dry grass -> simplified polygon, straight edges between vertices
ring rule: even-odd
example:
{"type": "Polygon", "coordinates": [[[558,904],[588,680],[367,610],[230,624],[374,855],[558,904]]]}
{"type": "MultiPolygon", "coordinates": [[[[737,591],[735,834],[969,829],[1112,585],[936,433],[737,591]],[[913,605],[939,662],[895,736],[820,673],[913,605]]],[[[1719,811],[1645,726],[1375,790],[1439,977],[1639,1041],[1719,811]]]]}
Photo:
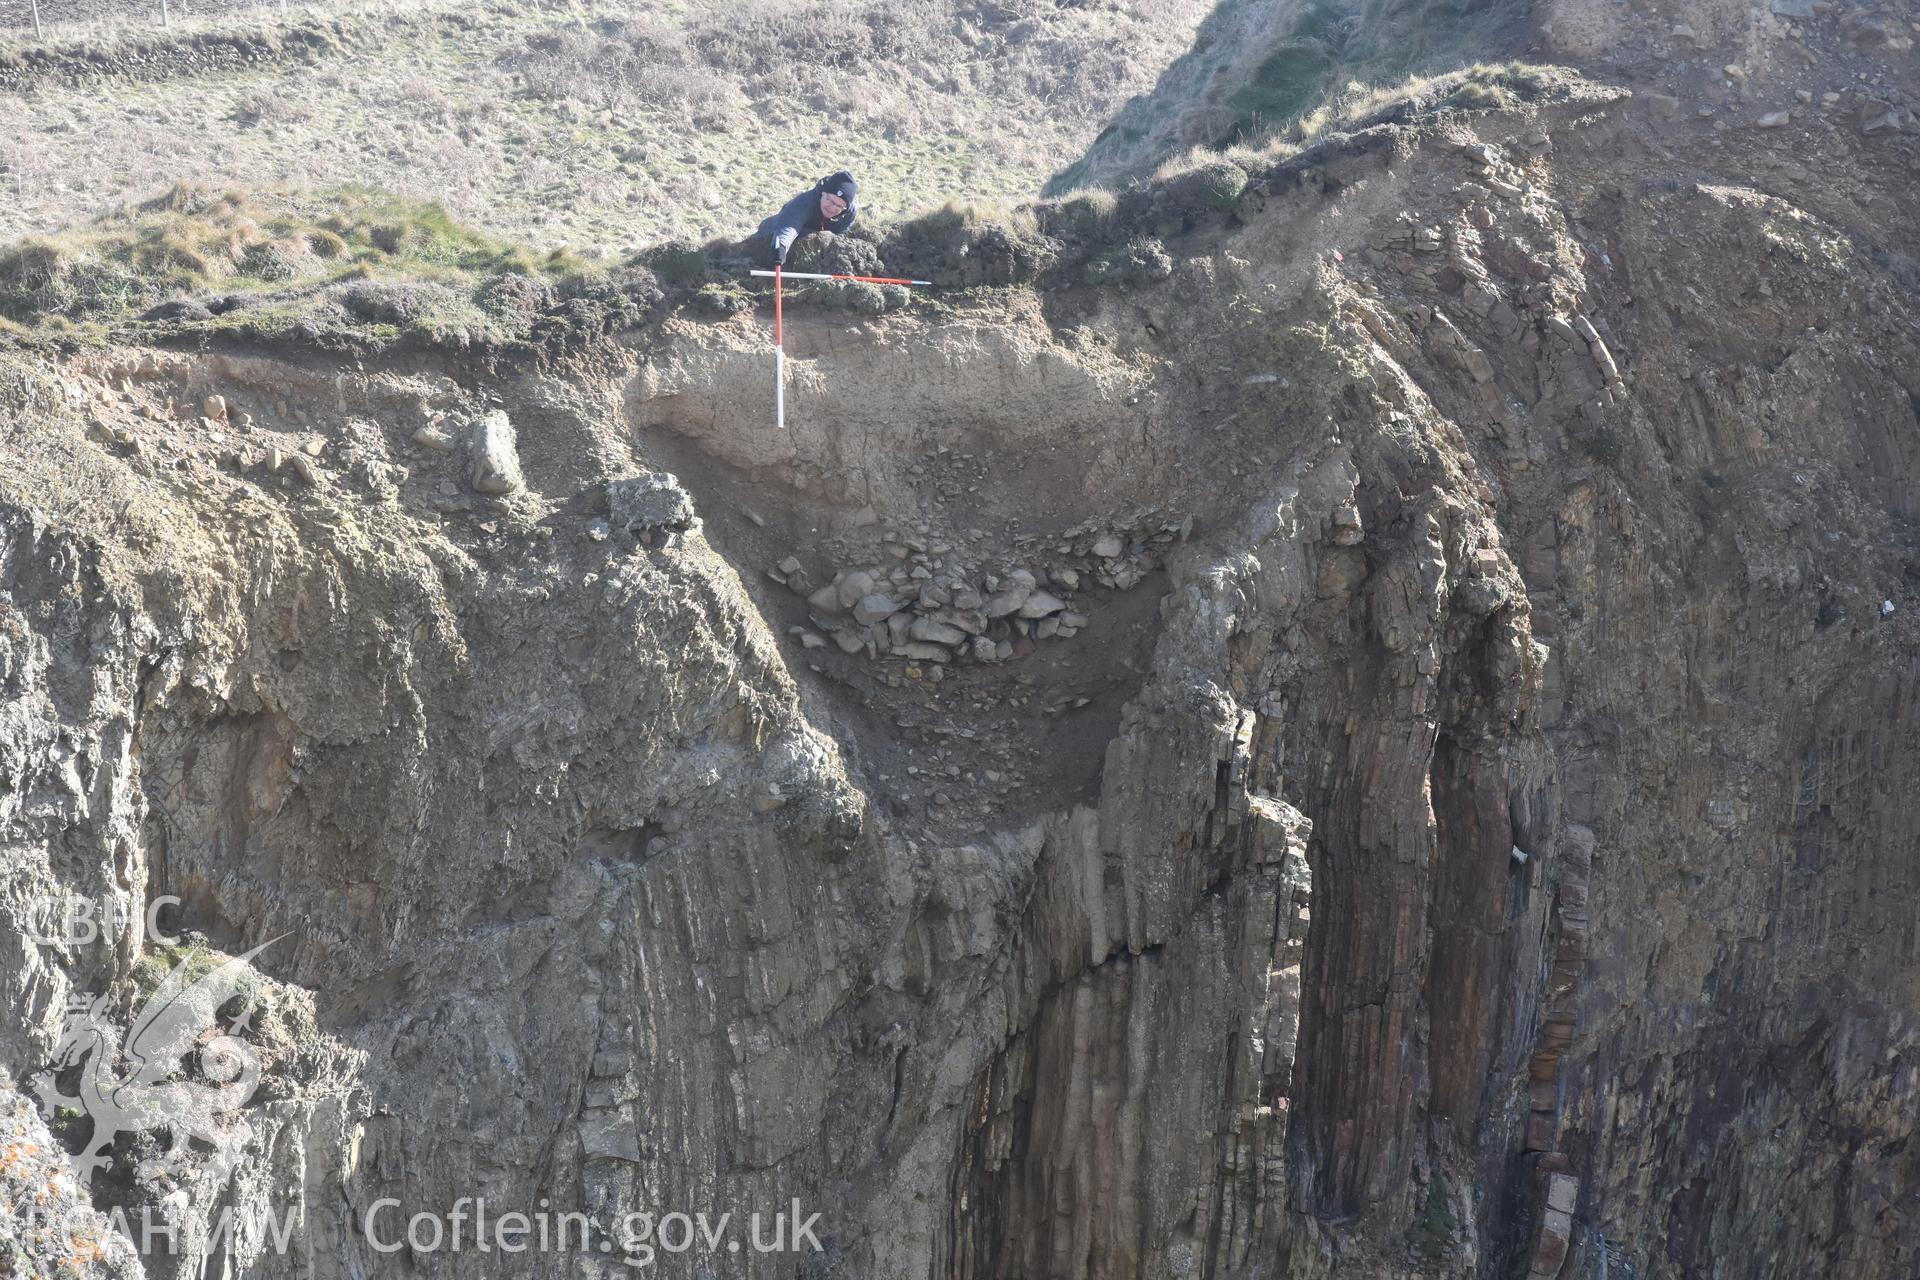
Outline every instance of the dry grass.
{"type": "Polygon", "coordinates": [[[1308,114],[1282,124],[1258,129],[1226,148],[1193,147],[1163,164],[1154,179],[1165,180],[1215,160],[1226,160],[1254,173],[1303,150],[1330,135],[1366,127],[1388,113],[1423,116],[1438,111],[1500,110],[1534,98],[1550,84],[1555,69],[1519,62],[1501,64],[1476,64],[1461,70],[1385,84],[1348,81],[1308,114]]]}
{"type": "Polygon", "coordinates": [[[1037,219],[1031,207],[990,200],[949,200],[933,211],[920,214],[901,228],[904,234],[937,237],[973,231],[986,226],[1000,226],[1015,235],[1028,236],[1039,233],[1037,219]]]}
{"type": "MultiPolygon", "coordinates": [[[[317,12],[350,28],[337,47],[306,65],[290,60],[176,80],[91,79],[84,87],[47,80],[18,102],[13,132],[0,145],[0,241],[58,230],[152,192],[155,173],[218,189],[231,184],[320,189],[356,182],[442,203],[459,220],[519,241],[622,256],[671,236],[740,235],[820,174],[846,166],[861,178],[864,215],[892,219],[957,198],[1028,200],[1049,174],[1082,150],[1127,96],[1142,91],[1187,44],[1211,0],[1134,0],[1126,7],[1033,0],[907,0],[891,7],[841,0],[770,6],[759,0],[600,0],[584,5],[416,0],[400,15],[323,4],[317,12]]],[[[190,42],[207,26],[182,25],[172,37],[142,31],[141,40],[190,42]]],[[[278,15],[265,11],[248,21],[272,28],[278,15]]]]}
{"type": "MultiPolygon", "coordinates": [[[[1275,142],[1299,145],[1366,112],[1368,101],[1400,96],[1420,78],[1481,70],[1465,64],[1491,50],[1517,46],[1526,31],[1523,0],[1490,0],[1465,11],[1430,0],[1348,0],[1290,3],[1285,0],[1218,0],[1192,50],[1171,65],[1151,93],[1132,100],[1083,157],[1057,174],[1046,187],[1053,195],[1090,185],[1121,186],[1144,177],[1169,158],[1197,147],[1220,149],[1242,144],[1259,152],[1275,142]]],[[[1510,87],[1488,80],[1475,80],[1466,87],[1460,106],[1496,106],[1510,87]]]]}
{"type": "Polygon", "coordinates": [[[473,231],[452,220],[441,206],[354,188],[297,197],[232,190],[217,192],[180,184],[158,198],[112,213],[88,227],[55,236],[31,237],[0,252],[0,313],[17,322],[120,320],[169,295],[306,292],[341,280],[384,278],[437,282],[463,295],[504,274],[565,278],[578,273],[584,264],[562,253],[541,254],[473,231]]]}
{"type": "Polygon", "coordinates": [[[233,119],[246,125],[296,125],[311,121],[314,113],[307,105],[270,89],[257,89],[243,94],[234,105],[233,119]]]}

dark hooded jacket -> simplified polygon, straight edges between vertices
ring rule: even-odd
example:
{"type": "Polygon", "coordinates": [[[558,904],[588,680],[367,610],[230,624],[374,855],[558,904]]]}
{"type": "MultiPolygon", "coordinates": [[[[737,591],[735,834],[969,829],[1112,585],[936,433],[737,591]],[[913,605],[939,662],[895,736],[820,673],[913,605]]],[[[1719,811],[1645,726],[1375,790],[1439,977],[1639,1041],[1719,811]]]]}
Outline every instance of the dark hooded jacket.
{"type": "Polygon", "coordinates": [[[783,265],[792,245],[799,237],[825,230],[839,235],[850,228],[856,217],[856,182],[849,172],[839,171],[820,180],[813,189],[792,198],[777,213],[762,222],[757,235],[769,242],[772,262],[783,265]],[[822,218],[820,196],[828,191],[837,194],[847,201],[847,207],[840,216],[832,219],[822,218]]]}

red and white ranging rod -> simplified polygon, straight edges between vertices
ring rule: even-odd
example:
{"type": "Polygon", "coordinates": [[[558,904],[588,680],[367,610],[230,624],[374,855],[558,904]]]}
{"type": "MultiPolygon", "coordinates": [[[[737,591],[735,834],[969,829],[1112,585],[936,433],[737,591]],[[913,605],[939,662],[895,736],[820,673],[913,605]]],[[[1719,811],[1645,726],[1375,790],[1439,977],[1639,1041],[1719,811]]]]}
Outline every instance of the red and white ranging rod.
{"type": "Polygon", "coordinates": [[[865,276],[843,273],[785,273],[783,268],[777,267],[772,270],[752,269],[750,275],[773,278],[775,295],[776,394],[776,426],[784,431],[784,361],[782,283],[783,279],[854,282],[908,286],[930,286],[932,281],[915,279],[865,276]]]}

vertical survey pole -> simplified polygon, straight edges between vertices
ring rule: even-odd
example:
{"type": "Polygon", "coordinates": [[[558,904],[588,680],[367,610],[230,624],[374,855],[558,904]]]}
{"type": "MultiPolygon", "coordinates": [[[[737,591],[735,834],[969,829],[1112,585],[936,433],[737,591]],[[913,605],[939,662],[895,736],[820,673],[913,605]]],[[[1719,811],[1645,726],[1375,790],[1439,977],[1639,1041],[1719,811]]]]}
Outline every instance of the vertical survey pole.
{"type": "MultiPolygon", "coordinates": [[[[776,426],[784,431],[784,354],[782,284],[784,276],[783,265],[777,263],[773,270],[751,269],[749,275],[759,277],[770,277],[774,280],[776,371],[776,426]]],[[[792,273],[792,278],[819,281],[852,282],[907,286],[929,286],[932,281],[904,278],[864,276],[845,273],[792,273]]]]}
{"type": "Polygon", "coordinates": [[[784,359],[781,266],[777,263],[774,272],[776,365],[776,427],[784,431],[784,359]]]}

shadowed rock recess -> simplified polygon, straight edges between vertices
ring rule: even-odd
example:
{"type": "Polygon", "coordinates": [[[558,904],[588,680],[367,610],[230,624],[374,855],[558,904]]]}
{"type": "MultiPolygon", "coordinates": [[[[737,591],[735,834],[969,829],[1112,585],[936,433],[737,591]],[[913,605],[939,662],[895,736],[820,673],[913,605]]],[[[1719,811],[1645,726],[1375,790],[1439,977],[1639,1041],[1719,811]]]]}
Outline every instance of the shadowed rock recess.
{"type": "Polygon", "coordinates": [[[1913,132],[1721,133],[1620,88],[1589,81],[1554,105],[1383,124],[1283,162],[1212,212],[1155,229],[1156,272],[1098,284],[1053,240],[999,284],[872,316],[790,300],[788,431],[773,427],[766,313],[673,305],[568,355],[486,364],[418,350],[340,360],[293,343],[176,343],[0,357],[0,793],[5,1213],[22,1239],[33,1187],[171,1225],[175,1248],[81,1250],[76,1275],[565,1277],[630,1275],[629,1214],[732,1213],[731,1242],[654,1258],[663,1275],[1170,1280],[1174,1277],[1828,1275],[1893,1280],[1920,1274],[1920,833],[1907,792],[1920,770],[1920,339],[1913,132]],[[76,996],[116,1038],[175,959],[242,954],[267,941],[238,1036],[262,1066],[235,1161],[130,1122],[81,1189],[53,1171],[98,1121],[33,1096],[76,1096],[77,1059],[57,1048],[76,996]],[[405,1241],[411,1215],[451,1215],[458,1201],[586,1216],[585,1247],[482,1252],[405,1241]],[[169,894],[182,946],[27,942],[49,895],[137,909],[169,894]],[[821,1247],[760,1253],[746,1222],[798,1207],[821,1247]],[[222,1213],[293,1215],[293,1244],[214,1228],[222,1213]]]}

